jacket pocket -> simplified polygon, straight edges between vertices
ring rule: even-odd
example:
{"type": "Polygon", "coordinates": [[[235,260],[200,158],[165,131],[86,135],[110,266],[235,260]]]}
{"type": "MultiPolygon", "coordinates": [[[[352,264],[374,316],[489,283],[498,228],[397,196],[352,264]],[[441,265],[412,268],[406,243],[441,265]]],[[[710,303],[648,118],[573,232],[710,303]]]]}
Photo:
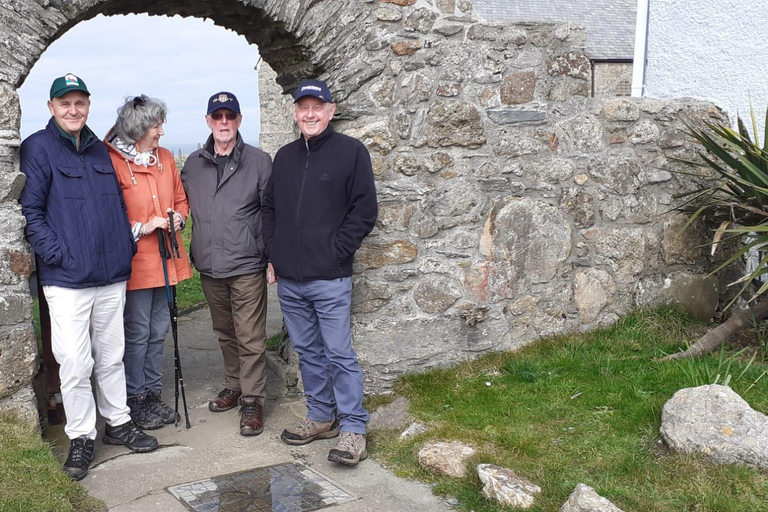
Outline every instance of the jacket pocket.
{"type": "Polygon", "coordinates": [[[91,167],[96,171],[97,183],[96,192],[101,195],[115,195],[122,192],[114,169],[111,165],[95,164],[91,167]]]}
{"type": "Polygon", "coordinates": [[[58,171],[55,178],[56,183],[55,186],[61,197],[67,199],[85,199],[83,187],[83,178],[82,169],[75,167],[69,167],[57,166],[56,169],[58,171]]]}

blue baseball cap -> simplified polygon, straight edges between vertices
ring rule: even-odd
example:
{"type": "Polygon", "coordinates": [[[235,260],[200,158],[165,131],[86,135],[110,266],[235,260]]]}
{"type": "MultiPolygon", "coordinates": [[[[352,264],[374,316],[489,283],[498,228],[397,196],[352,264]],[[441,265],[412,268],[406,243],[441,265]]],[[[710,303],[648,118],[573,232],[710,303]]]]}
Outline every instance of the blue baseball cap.
{"type": "Polygon", "coordinates": [[[325,82],[318,80],[308,80],[301,83],[294,92],[294,102],[295,102],[304,97],[311,96],[319,99],[325,102],[329,103],[333,102],[329,88],[325,82]]]}
{"type": "Polygon", "coordinates": [[[207,113],[208,115],[215,111],[224,108],[231,110],[237,114],[241,114],[239,103],[234,94],[222,91],[211,96],[208,102],[207,113]]]}

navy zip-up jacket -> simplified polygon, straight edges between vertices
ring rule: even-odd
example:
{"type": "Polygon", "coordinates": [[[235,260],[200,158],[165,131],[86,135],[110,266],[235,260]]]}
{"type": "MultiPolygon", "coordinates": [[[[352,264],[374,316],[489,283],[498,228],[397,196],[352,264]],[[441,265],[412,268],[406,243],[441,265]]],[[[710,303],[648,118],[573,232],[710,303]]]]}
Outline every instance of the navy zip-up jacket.
{"type": "Polygon", "coordinates": [[[27,179],[20,198],[23,214],[27,219],[26,236],[37,256],[38,281],[43,285],[52,285],[67,288],[84,288],[109,285],[129,279],[135,247],[120,186],[105,145],[85,126],[80,135],[91,134],[90,140],[84,140],[78,152],[68,137],[60,131],[52,116],[46,128],[31,135],[22,143],[20,153],[20,166],[27,179]]]}
{"type": "Polygon", "coordinates": [[[351,276],[354,255],[364,239],[373,229],[378,211],[375,186],[370,156],[366,147],[357,139],[335,132],[330,124],[323,133],[306,141],[303,136],[280,149],[275,156],[272,174],[267,184],[263,209],[263,239],[266,251],[278,277],[299,281],[326,280],[351,276]]]}

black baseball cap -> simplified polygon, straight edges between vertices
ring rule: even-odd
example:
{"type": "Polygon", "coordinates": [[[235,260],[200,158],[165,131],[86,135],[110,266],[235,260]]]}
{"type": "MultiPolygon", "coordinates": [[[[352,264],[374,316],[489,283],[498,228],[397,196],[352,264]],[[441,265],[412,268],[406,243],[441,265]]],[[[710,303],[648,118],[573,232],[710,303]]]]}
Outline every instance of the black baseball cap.
{"type": "Polygon", "coordinates": [[[50,91],[50,99],[58,98],[72,91],[81,91],[90,96],[90,92],[88,90],[84,81],[72,73],[69,73],[61,77],[56,78],[53,82],[50,91]]]}
{"type": "Polygon", "coordinates": [[[304,97],[311,96],[319,99],[325,102],[329,103],[333,102],[329,88],[325,82],[318,80],[308,80],[301,83],[294,92],[294,102],[295,102],[304,97]]]}
{"type": "Polygon", "coordinates": [[[234,94],[222,91],[211,96],[208,102],[207,114],[210,114],[215,111],[224,108],[231,110],[237,114],[241,114],[239,103],[234,94]]]}

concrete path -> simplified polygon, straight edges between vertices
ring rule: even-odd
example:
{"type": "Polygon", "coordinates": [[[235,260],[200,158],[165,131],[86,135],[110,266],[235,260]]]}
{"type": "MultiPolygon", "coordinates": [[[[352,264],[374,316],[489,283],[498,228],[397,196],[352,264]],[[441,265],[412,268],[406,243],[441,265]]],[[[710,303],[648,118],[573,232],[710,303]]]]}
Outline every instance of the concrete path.
{"type": "MultiPolygon", "coordinates": [[[[112,512],[189,512],[187,508],[167,491],[167,487],[240,471],[289,462],[300,462],[359,498],[333,507],[340,512],[445,511],[450,510],[443,500],[432,495],[429,486],[397,478],[370,457],[355,469],[338,466],[325,460],[336,440],[317,441],[303,447],[291,447],[281,442],[279,436],[282,430],[304,417],[306,412],[302,399],[283,397],[283,387],[276,373],[270,371],[264,417],[265,429],[261,435],[247,438],[239,435],[237,408],[220,414],[208,411],[207,402],[221,389],[223,382],[223,363],[217,342],[211,330],[209,310],[201,309],[179,319],[179,341],[191,429],[184,429],[183,418],[178,427],[172,425],[150,432],[158,438],[161,447],[149,454],[135,454],[123,447],[102,444],[103,422],[99,424],[99,435],[96,440],[96,458],[87,477],[81,482],[91,495],[105,501],[112,512]]],[[[164,357],[164,400],[173,408],[173,345],[169,334],[164,357]]],[[[46,435],[54,442],[54,453],[64,462],[69,445],[62,427],[47,428],[46,435]]],[[[274,287],[270,287],[268,330],[270,336],[280,331],[281,319],[274,287]]]]}

